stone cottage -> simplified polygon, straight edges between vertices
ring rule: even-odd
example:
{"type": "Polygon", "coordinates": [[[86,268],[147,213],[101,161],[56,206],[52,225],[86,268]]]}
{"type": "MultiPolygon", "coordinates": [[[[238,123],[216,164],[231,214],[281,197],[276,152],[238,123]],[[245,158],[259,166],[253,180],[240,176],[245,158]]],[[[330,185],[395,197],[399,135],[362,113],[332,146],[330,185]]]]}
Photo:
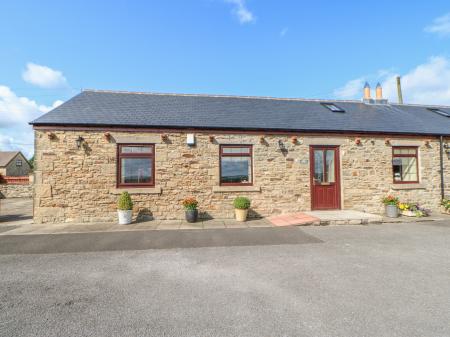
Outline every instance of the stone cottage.
{"type": "Polygon", "coordinates": [[[31,171],[31,165],[20,151],[0,151],[0,176],[28,176],[31,171]]]}
{"type": "Polygon", "coordinates": [[[252,201],[251,216],[262,216],[316,209],[350,209],[379,213],[384,209],[380,199],[390,193],[405,201],[418,202],[433,210],[438,210],[441,199],[450,189],[450,107],[425,105],[392,104],[383,99],[380,86],[375,99],[370,98],[370,89],[365,91],[365,98],[361,101],[316,100],[204,95],[166,94],[86,90],[31,123],[35,131],[35,177],[34,222],[80,222],[111,221],[116,219],[116,201],[121,191],[129,191],[135,204],[134,215],[148,215],[158,219],[183,218],[182,199],[190,195],[198,198],[201,217],[233,218],[232,200],[238,195],[248,196],[252,201]]]}

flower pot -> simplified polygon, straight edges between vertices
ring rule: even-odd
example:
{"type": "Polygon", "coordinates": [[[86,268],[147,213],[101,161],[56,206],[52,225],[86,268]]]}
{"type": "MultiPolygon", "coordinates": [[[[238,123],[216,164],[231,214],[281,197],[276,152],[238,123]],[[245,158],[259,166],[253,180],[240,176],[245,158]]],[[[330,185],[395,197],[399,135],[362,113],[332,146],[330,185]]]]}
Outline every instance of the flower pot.
{"type": "Polygon", "coordinates": [[[197,221],[198,217],[198,210],[196,209],[192,210],[185,210],[185,217],[187,222],[191,223],[195,223],[197,221]]]}
{"type": "Polygon", "coordinates": [[[444,209],[446,208],[442,206],[441,209],[441,213],[450,215],[450,209],[444,209]]]}
{"type": "Polygon", "coordinates": [[[386,205],[385,208],[385,212],[387,217],[393,218],[397,218],[399,214],[397,205],[386,205]]]}
{"type": "Polygon", "coordinates": [[[410,210],[402,210],[401,213],[402,216],[415,217],[416,217],[416,213],[410,210]]]}
{"type": "Polygon", "coordinates": [[[118,214],[119,222],[120,225],[126,225],[131,223],[132,221],[132,210],[118,210],[118,214]]]}
{"type": "Polygon", "coordinates": [[[247,218],[248,210],[249,209],[235,209],[235,212],[236,220],[240,222],[245,222],[247,218]]]}

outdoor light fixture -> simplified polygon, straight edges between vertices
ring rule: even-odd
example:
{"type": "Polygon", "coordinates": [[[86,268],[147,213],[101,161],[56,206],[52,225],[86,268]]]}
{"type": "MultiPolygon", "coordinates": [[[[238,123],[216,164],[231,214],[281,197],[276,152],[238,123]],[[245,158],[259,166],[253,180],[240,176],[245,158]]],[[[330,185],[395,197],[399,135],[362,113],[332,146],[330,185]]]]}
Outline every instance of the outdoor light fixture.
{"type": "Polygon", "coordinates": [[[286,148],[283,142],[281,141],[283,140],[279,140],[278,143],[278,149],[282,152],[286,151],[286,148]]]}
{"type": "Polygon", "coordinates": [[[84,142],[84,138],[80,136],[76,139],[76,145],[78,149],[80,149],[83,142],[84,142]]]}

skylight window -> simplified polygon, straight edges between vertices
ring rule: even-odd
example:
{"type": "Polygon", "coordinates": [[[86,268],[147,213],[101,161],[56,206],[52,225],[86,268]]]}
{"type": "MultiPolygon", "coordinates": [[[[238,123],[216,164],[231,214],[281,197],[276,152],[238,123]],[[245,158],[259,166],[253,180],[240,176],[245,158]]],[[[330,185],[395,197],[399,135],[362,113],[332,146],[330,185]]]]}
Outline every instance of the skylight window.
{"type": "Polygon", "coordinates": [[[329,110],[333,112],[338,112],[343,113],[346,111],[336,105],[332,103],[320,103],[325,107],[329,109],[329,110]]]}
{"type": "Polygon", "coordinates": [[[447,112],[437,108],[429,108],[427,109],[431,111],[439,114],[446,117],[450,117],[450,112],[447,112]]]}

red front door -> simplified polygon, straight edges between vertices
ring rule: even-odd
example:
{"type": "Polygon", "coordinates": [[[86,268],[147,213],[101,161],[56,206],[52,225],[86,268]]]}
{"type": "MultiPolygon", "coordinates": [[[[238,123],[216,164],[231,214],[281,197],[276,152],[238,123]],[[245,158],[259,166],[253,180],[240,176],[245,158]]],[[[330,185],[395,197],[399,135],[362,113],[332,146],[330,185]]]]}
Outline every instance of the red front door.
{"type": "Polygon", "coordinates": [[[339,154],[339,146],[310,146],[310,162],[312,209],[315,210],[340,209],[340,189],[339,154]]]}

